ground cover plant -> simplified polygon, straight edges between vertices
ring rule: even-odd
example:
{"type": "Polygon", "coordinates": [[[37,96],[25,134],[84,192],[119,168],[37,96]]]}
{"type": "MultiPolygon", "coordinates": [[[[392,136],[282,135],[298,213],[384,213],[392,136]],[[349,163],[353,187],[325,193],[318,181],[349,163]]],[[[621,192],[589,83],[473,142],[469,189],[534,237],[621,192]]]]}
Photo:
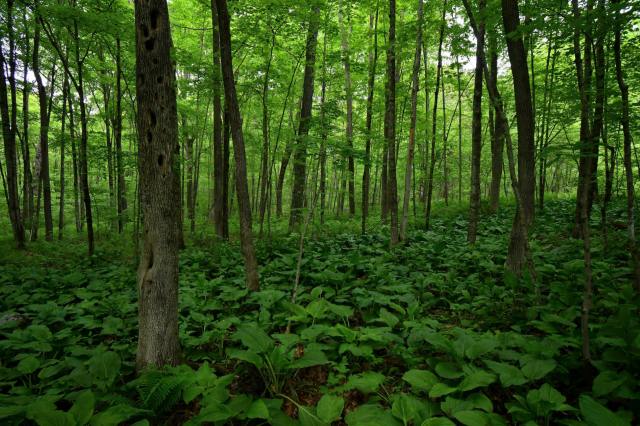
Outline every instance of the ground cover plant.
{"type": "Polygon", "coordinates": [[[638,416],[638,362],[640,358],[639,306],[631,285],[623,230],[611,235],[607,252],[594,242],[594,280],[597,289],[592,314],[593,368],[585,370],[580,353],[580,244],[569,237],[566,222],[568,201],[552,201],[532,233],[537,279],[518,278],[504,273],[504,223],[510,219],[508,212],[482,222],[477,246],[467,246],[465,220],[458,212],[434,219],[432,231],[412,231],[403,247],[390,253],[385,231],[360,236],[314,230],[306,246],[297,302],[290,302],[297,258],[296,236],[284,236],[257,247],[263,278],[262,290],[251,293],[244,285],[243,265],[233,245],[221,244],[211,248],[195,243],[182,253],[180,264],[180,340],[184,349],[179,366],[135,374],[136,296],[132,249],[122,251],[121,242],[105,243],[93,259],[69,257],[81,242],[35,246],[26,260],[20,253],[5,257],[0,273],[2,282],[1,413],[3,424],[21,424],[30,420],[42,425],[165,424],[399,424],[444,425],[561,424],[574,425],[631,424],[638,416]]]}

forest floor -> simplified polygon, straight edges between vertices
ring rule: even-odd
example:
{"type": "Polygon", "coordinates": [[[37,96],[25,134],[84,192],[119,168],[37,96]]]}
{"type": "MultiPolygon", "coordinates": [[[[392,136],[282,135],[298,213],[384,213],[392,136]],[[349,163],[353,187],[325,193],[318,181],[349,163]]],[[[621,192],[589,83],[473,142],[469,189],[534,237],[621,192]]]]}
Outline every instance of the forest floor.
{"type": "MultiPolygon", "coordinates": [[[[0,423],[53,425],[172,424],[430,425],[581,424],[610,426],[637,423],[640,417],[640,302],[632,291],[624,229],[610,228],[606,250],[595,206],[592,225],[594,302],[590,320],[593,364],[586,368],[581,357],[580,319],[583,281],[582,243],[569,237],[574,208],[572,200],[555,200],[537,218],[531,237],[536,279],[506,275],[503,268],[513,211],[506,207],[497,216],[483,215],[476,246],[466,244],[466,211],[452,207],[433,218],[431,231],[411,230],[407,243],[389,252],[388,229],[381,227],[361,237],[356,221],[311,229],[306,242],[297,301],[290,301],[297,268],[299,236],[277,236],[257,242],[262,290],[251,294],[244,288],[243,265],[238,247],[201,236],[189,239],[180,259],[180,336],[185,363],[176,367],[134,375],[137,328],[136,262],[130,236],[99,241],[94,259],[87,259],[82,239],[32,244],[26,253],[14,251],[6,240],[0,250],[0,423]]],[[[624,223],[623,205],[614,203],[609,214],[612,223],[624,223]]]]}

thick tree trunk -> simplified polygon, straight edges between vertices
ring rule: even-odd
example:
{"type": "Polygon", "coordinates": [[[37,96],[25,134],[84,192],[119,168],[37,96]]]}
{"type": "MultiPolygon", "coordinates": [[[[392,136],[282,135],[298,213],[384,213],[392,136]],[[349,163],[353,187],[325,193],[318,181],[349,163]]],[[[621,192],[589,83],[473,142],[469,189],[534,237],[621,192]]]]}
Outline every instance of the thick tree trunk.
{"type": "Polygon", "coordinates": [[[369,71],[366,110],[366,115],[365,134],[366,140],[362,192],[362,233],[366,233],[366,225],[369,209],[369,197],[371,169],[371,152],[372,130],[373,104],[375,84],[375,77],[378,54],[377,35],[378,16],[379,10],[376,5],[375,19],[371,14],[369,25],[370,38],[374,39],[369,54],[369,71]]]}
{"type": "Polygon", "coordinates": [[[251,225],[251,209],[248,188],[244,139],[242,129],[242,120],[237,99],[233,70],[231,46],[230,20],[226,0],[216,0],[218,19],[222,73],[225,93],[225,99],[231,133],[233,139],[234,149],[236,190],[237,194],[240,220],[240,233],[242,250],[245,261],[246,284],[249,289],[255,291],[259,290],[259,280],[257,260],[255,254],[251,225]]]}
{"type": "Polygon", "coordinates": [[[417,106],[419,86],[419,78],[421,58],[423,17],[423,0],[418,0],[416,48],[414,58],[412,74],[411,109],[411,113],[409,135],[409,140],[405,173],[405,181],[403,202],[402,219],[400,229],[399,239],[403,241],[406,240],[406,235],[408,226],[409,206],[411,191],[413,169],[417,115],[417,106]]]}
{"type": "Polygon", "coordinates": [[[171,43],[168,10],[166,0],[148,0],[135,3],[136,39],[136,70],[137,125],[139,132],[138,153],[140,177],[140,201],[144,219],[144,242],[138,270],[139,314],[139,336],[136,362],[138,369],[178,363],[180,350],[178,338],[178,268],[179,244],[182,234],[180,217],[178,161],[179,151],[175,76],[170,53],[171,43]]]}
{"type": "Polygon", "coordinates": [[[346,114],[346,130],[348,171],[349,207],[349,213],[352,218],[355,214],[355,170],[353,150],[353,94],[351,78],[351,72],[349,39],[350,25],[344,23],[342,2],[341,1],[338,14],[341,36],[341,46],[345,75],[346,114]]]}
{"type": "Polygon", "coordinates": [[[15,243],[18,248],[24,248],[25,242],[24,228],[20,211],[18,189],[16,145],[17,121],[17,109],[16,94],[15,71],[16,65],[13,35],[13,0],[7,0],[7,18],[9,53],[8,63],[0,49],[0,110],[2,121],[3,138],[6,169],[6,180],[9,215],[13,231],[15,243]],[[9,80],[11,105],[9,106],[8,92],[6,83],[9,80]],[[8,79],[4,72],[8,65],[9,72],[8,79]]]}
{"type": "Polygon", "coordinates": [[[395,144],[396,130],[396,32],[395,24],[396,22],[396,0],[389,0],[389,31],[387,53],[387,77],[385,95],[386,101],[384,125],[385,143],[387,150],[387,201],[390,218],[390,246],[393,247],[399,242],[398,223],[398,209],[396,171],[396,148],[395,144]]]}
{"type": "Polygon", "coordinates": [[[293,154],[294,158],[293,171],[294,175],[289,226],[290,231],[294,230],[301,222],[305,196],[307,140],[311,119],[314,84],[315,62],[318,28],[319,30],[319,7],[314,7],[311,13],[308,30],[306,46],[306,56],[303,87],[302,103],[301,107],[299,129],[297,135],[295,150],[293,154]]]}
{"type": "MultiPolygon", "coordinates": [[[[634,274],[633,284],[637,293],[640,293],[640,254],[637,246],[635,232],[635,194],[631,153],[633,143],[632,139],[630,123],[629,88],[625,80],[624,72],[622,68],[621,44],[622,32],[622,25],[620,11],[616,11],[615,22],[614,54],[616,73],[616,78],[620,92],[622,107],[621,119],[620,119],[623,131],[623,160],[625,171],[626,192],[627,204],[627,225],[629,246],[634,274]]],[[[619,4],[619,0],[611,0],[615,5],[619,4]]]]}
{"type": "Polygon", "coordinates": [[[431,146],[429,170],[428,177],[426,203],[425,229],[429,229],[430,221],[432,199],[433,187],[433,178],[435,166],[435,149],[436,139],[438,99],[440,88],[440,83],[442,75],[442,49],[444,38],[445,23],[447,1],[445,0],[443,4],[442,15],[439,34],[439,39],[437,59],[436,82],[434,94],[434,101],[432,113],[431,146]]]}
{"type": "MultiPolygon", "coordinates": [[[[480,174],[482,139],[482,103],[483,81],[483,67],[482,58],[484,53],[485,43],[485,26],[483,20],[480,18],[476,46],[476,65],[474,75],[473,109],[472,124],[472,145],[471,168],[470,204],[469,213],[469,221],[467,239],[469,243],[475,244],[476,240],[480,211],[480,174]]],[[[486,4],[485,0],[479,0],[479,14],[483,17],[486,4]]]]}

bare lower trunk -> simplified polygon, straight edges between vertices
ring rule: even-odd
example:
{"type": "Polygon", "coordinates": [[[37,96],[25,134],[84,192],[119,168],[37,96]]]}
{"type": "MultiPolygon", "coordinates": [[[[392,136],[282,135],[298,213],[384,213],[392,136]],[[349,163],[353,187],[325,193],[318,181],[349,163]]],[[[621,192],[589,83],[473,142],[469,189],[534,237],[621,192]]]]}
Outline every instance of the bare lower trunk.
{"type": "Polygon", "coordinates": [[[259,290],[259,280],[257,260],[255,254],[251,225],[251,209],[249,197],[244,139],[242,128],[242,120],[237,99],[233,70],[231,47],[230,18],[226,0],[216,0],[218,16],[222,73],[225,93],[225,97],[230,129],[232,135],[234,148],[236,190],[238,202],[240,221],[240,231],[241,245],[245,263],[246,285],[251,290],[259,290]]]}
{"type": "Polygon", "coordinates": [[[179,176],[178,168],[179,152],[175,76],[170,55],[171,40],[168,11],[166,0],[149,0],[135,3],[136,39],[136,68],[137,125],[139,132],[140,203],[144,218],[144,239],[138,272],[139,312],[139,335],[136,362],[138,369],[178,363],[180,350],[178,338],[178,262],[181,234],[179,176]]]}
{"type": "Polygon", "coordinates": [[[387,151],[387,201],[390,218],[390,246],[393,247],[399,242],[398,223],[398,209],[397,192],[396,169],[396,149],[395,145],[396,129],[396,36],[395,20],[396,21],[396,0],[389,0],[389,30],[387,54],[387,83],[385,94],[386,102],[384,126],[385,130],[384,132],[387,151]]]}
{"type": "Polygon", "coordinates": [[[376,7],[375,19],[371,14],[369,27],[370,35],[373,39],[372,49],[369,54],[369,69],[367,98],[366,109],[366,117],[365,134],[366,140],[365,153],[362,190],[362,222],[361,226],[363,235],[366,231],[366,225],[369,209],[369,197],[371,169],[371,150],[373,105],[375,78],[378,53],[377,39],[378,7],[376,7]]]}

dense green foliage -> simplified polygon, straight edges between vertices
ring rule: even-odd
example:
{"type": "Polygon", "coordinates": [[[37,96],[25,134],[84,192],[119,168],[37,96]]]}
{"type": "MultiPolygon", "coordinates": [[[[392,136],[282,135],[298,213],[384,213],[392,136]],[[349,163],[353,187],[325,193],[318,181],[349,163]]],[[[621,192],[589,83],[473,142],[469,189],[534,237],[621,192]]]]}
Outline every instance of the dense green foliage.
{"type": "MultiPolygon", "coordinates": [[[[0,423],[17,424],[28,418],[41,425],[176,424],[327,424],[340,419],[350,426],[383,424],[452,425],[550,424],[623,425],[639,418],[640,308],[631,287],[624,231],[611,231],[606,251],[594,232],[593,267],[596,295],[592,318],[593,371],[585,369],[580,354],[581,243],[568,237],[571,201],[553,201],[531,231],[537,279],[519,278],[504,273],[504,248],[511,211],[482,219],[477,245],[466,244],[466,220],[461,210],[450,209],[434,218],[431,232],[412,231],[405,246],[389,253],[387,231],[355,237],[356,223],[312,229],[302,263],[301,286],[296,303],[290,302],[298,255],[297,236],[281,236],[257,246],[263,285],[260,292],[250,293],[244,286],[242,263],[235,246],[195,240],[180,256],[180,338],[184,352],[184,365],[134,376],[136,332],[135,257],[126,239],[100,240],[99,250],[91,260],[76,256],[81,240],[32,245],[27,253],[4,250],[0,262],[0,326],[3,338],[0,342],[0,423]]],[[[613,221],[624,216],[622,206],[615,204],[610,213],[613,221]]]]}

